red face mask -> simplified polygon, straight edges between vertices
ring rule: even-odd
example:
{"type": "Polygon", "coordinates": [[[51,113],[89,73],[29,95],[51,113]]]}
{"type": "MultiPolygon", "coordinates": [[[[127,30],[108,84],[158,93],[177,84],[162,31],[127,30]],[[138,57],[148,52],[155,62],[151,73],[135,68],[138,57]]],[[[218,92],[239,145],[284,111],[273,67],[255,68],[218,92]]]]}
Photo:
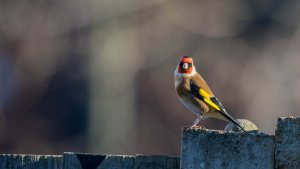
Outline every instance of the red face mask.
{"type": "Polygon", "coordinates": [[[184,56],[184,58],[183,56],[180,60],[180,62],[178,66],[178,71],[181,73],[189,74],[192,73],[193,69],[193,62],[192,58],[184,56]]]}

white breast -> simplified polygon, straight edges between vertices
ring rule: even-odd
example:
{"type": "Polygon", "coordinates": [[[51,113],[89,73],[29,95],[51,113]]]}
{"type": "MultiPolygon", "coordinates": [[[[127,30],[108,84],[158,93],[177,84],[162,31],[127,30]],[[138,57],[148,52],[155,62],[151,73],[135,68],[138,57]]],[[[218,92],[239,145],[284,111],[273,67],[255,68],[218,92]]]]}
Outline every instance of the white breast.
{"type": "MultiPolygon", "coordinates": [[[[201,115],[203,114],[203,110],[197,105],[196,105],[191,102],[191,98],[188,98],[191,96],[181,97],[178,96],[178,97],[180,101],[184,106],[195,114],[199,114],[201,115]]],[[[177,88],[182,82],[184,78],[186,78],[194,76],[196,74],[196,70],[197,69],[193,68],[193,72],[190,74],[183,74],[178,72],[178,68],[177,67],[174,73],[175,79],[175,88],[177,88]]]]}

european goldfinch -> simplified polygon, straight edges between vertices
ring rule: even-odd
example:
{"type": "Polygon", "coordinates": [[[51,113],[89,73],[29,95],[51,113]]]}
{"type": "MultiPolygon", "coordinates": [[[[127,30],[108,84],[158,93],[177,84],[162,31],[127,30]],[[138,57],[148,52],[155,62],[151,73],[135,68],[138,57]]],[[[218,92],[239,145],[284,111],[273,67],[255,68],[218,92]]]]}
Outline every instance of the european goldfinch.
{"type": "Polygon", "coordinates": [[[222,105],[219,101],[214,95],[205,81],[200,74],[196,72],[195,66],[193,64],[193,59],[188,56],[182,56],[180,61],[174,73],[175,79],[175,88],[179,99],[183,105],[197,115],[197,119],[196,119],[191,127],[196,127],[200,120],[206,118],[211,117],[219,119],[226,121],[229,121],[240,127],[244,131],[243,127],[240,126],[235,119],[230,116],[222,105]]]}

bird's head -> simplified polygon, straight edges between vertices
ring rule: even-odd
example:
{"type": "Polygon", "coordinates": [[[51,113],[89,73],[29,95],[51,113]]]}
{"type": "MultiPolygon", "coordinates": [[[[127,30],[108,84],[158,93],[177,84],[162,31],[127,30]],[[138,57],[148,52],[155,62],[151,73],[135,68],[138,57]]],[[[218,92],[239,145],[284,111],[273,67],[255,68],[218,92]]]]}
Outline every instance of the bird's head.
{"type": "Polygon", "coordinates": [[[178,65],[177,70],[178,72],[176,73],[188,75],[194,74],[195,70],[195,68],[193,64],[193,59],[191,57],[187,56],[184,56],[180,58],[180,61],[178,65]]]}

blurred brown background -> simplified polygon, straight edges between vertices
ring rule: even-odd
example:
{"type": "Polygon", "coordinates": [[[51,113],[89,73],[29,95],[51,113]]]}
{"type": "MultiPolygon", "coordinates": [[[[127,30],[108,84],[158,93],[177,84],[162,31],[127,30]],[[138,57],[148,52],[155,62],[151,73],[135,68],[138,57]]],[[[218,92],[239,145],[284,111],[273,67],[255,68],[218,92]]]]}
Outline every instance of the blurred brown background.
{"type": "MultiPolygon", "coordinates": [[[[274,133],[278,116],[299,115],[300,105],[300,70],[299,66],[300,38],[299,16],[300,12],[300,1],[256,1],[240,0],[218,1],[187,0],[183,1],[159,0],[149,1],[127,0],[26,0],[22,1],[8,0],[0,0],[0,153],[29,153],[56,154],[68,151],[126,154],[160,154],[179,155],[181,128],[194,120],[195,116],[179,103],[174,90],[173,73],[181,55],[193,56],[197,69],[210,85],[215,94],[234,117],[250,119],[263,131],[270,134],[274,133]]],[[[214,129],[222,129],[226,123],[216,120],[206,120],[201,124],[214,129]]]]}

